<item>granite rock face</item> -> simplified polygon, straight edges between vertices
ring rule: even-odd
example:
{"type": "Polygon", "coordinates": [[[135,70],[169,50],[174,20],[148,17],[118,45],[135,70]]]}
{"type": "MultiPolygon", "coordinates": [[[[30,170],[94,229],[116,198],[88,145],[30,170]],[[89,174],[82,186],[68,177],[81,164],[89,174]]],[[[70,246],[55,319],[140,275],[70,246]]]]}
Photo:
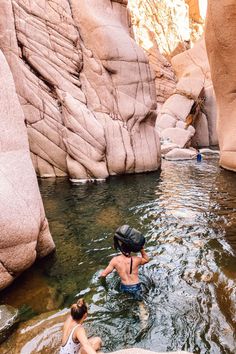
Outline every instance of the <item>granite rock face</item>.
{"type": "Polygon", "coordinates": [[[160,165],[160,145],[158,135],[154,128],[156,113],[156,96],[154,78],[149,66],[147,57],[130,36],[130,23],[127,7],[127,1],[63,0],[48,1],[44,0],[2,0],[0,22],[0,47],[3,51],[12,71],[17,91],[24,113],[30,145],[31,156],[37,173],[40,177],[61,176],[67,175],[73,179],[105,178],[110,175],[148,171],[158,169],[160,165]]]}
{"type": "Polygon", "coordinates": [[[175,144],[180,148],[192,146],[197,148],[212,146],[218,144],[218,138],[216,130],[216,122],[217,118],[216,111],[216,101],[211,79],[210,69],[206,51],[204,38],[195,44],[193,48],[186,51],[173,57],[171,61],[176,73],[178,81],[174,93],[166,100],[157,117],[156,126],[160,136],[162,146],[160,151],[166,151],[165,146],[169,146],[170,143],[175,144]]]}
{"type": "Polygon", "coordinates": [[[139,44],[141,45],[152,47],[153,40],[150,42],[148,34],[152,33],[162,54],[166,57],[172,57],[177,54],[188,49],[191,42],[193,43],[200,39],[204,31],[204,24],[207,0],[169,0],[159,1],[151,0],[147,1],[137,0],[129,0],[129,7],[131,10],[134,32],[139,44]]]}
{"type": "Polygon", "coordinates": [[[212,79],[216,95],[218,112],[217,131],[218,131],[220,150],[220,165],[228,170],[236,171],[236,107],[235,101],[236,73],[236,69],[234,64],[236,52],[236,5],[234,0],[227,0],[217,1],[209,0],[206,31],[206,42],[208,55],[211,69],[212,79]]]}
{"type": "Polygon", "coordinates": [[[35,261],[36,257],[41,257],[46,255],[54,249],[54,245],[45,215],[34,169],[30,157],[27,135],[24,123],[24,115],[17,96],[14,83],[11,72],[4,56],[0,50],[0,157],[0,225],[1,229],[0,238],[0,290],[11,283],[18,274],[27,268],[35,261]]]}
{"type": "Polygon", "coordinates": [[[204,26],[207,0],[169,0],[159,1],[151,0],[147,1],[139,0],[129,0],[129,6],[131,14],[132,25],[135,39],[138,44],[143,48],[148,56],[150,64],[155,74],[155,79],[157,95],[157,102],[161,105],[175,91],[177,79],[173,68],[170,62],[172,57],[190,48],[191,45],[201,38],[204,30],[204,26]]]}

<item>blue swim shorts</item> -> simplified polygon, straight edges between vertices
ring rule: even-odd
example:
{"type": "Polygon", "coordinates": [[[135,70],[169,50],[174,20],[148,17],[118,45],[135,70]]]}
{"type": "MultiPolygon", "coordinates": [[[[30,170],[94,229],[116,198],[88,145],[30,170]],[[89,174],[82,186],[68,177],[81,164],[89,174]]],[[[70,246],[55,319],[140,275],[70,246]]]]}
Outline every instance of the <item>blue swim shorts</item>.
{"type": "Polygon", "coordinates": [[[130,294],[135,298],[133,299],[141,301],[142,299],[142,288],[140,283],[132,285],[126,285],[121,283],[120,288],[121,292],[128,294],[130,294]]]}

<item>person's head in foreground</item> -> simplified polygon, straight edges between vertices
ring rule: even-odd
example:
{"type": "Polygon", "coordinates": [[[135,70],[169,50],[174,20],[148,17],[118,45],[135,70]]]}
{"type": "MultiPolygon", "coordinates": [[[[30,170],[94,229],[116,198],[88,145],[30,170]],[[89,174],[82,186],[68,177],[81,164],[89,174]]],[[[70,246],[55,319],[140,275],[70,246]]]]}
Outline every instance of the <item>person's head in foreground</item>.
{"type": "Polygon", "coordinates": [[[60,354],[66,354],[70,353],[81,354],[96,354],[96,350],[100,350],[102,342],[99,337],[94,337],[88,338],[85,330],[82,324],[87,317],[88,311],[88,307],[84,299],[80,298],[76,303],[72,304],[70,310],[70,314],[64,323],[62,339],[62,344],[60,350],[60,354]]]}
{"type": "Polygon", "coordinates": [[[76,303],[72,304],[70,311],[71,311],[71,316],[73,320],[79,323],[84,321],[87,317],[88,313],[88,307],[84,299],[82,298],[80,298],[76,303]]]}

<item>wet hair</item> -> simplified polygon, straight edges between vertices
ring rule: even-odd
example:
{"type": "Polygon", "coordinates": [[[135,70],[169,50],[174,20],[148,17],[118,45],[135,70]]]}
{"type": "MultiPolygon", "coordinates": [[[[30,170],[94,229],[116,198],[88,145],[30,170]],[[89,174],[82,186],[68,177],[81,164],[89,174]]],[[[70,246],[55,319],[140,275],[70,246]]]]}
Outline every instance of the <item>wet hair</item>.
{"type": "Polygon", "coordinates": [[[71,315],[73,319],[73,320],[77,321],[81,319],[88,311],[87,305],[83,298],[81,298],[76,302],[78,303],[74,303],[71,307],[71,315]]]}

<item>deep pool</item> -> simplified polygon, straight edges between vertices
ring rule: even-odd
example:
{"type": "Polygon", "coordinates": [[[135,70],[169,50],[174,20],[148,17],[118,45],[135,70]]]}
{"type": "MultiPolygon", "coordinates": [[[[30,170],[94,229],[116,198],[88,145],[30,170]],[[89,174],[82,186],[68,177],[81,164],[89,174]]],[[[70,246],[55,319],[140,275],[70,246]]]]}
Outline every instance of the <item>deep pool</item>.
{"type": "Polygon", "coordinates": [[[157,351],[184,350],[196,353],[236,353],[236,174],[218,168],[218,160],[204,160],[201,164],[194,161],[186,162],[163,162],[162,171],[153,173],[109,178],[108,182],[97,184],[73,185],[67,179],[48,180],[38,180],[51,230],[57,249],[56,253],[38,263],[17,280],[14,284],[0,295],[1,302],[20,307],[26,318],[38,313],[69,306],[76,297],[83,296],[90,305],[90,332],[101,336],[104,342],[104,351],[116,350],[126,347],[136,346],[157,351]],[[119,280],[115,273],[108,277],[108,291],[99,283],[98,274],[107,264],[115,252],[112,247],[112,238],[114,231],[118,226],[127,223],[141,230],[147,236],[146,249],[151,258],[150,263],[144,266],[140,273],[141,278],[145,286],[145,305],[141,306],[118,292],[119,280]]]}

